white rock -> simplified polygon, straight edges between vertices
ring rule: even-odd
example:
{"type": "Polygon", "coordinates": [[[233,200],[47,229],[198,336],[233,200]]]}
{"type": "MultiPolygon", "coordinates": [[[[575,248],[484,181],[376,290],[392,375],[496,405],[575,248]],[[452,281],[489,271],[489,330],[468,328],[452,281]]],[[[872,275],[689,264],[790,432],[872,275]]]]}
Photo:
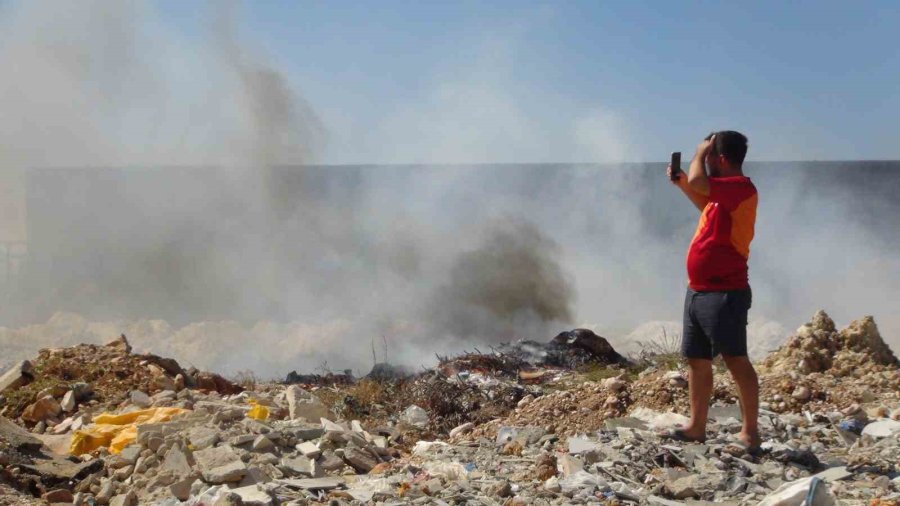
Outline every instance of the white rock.
{"type": "Polygon", "coordinates": [[[619,378],[615,377],[611,377],[604,380],[602,384],[607,389],[613,392],[618,392],[626,387],[626,382],[619,378]]]}
{"type": "Polygon", "coordinates": [[[73,390],[69,390],[63,397],[61,403],[61,407],[65,412],[70,413],[75,410],[76,404],[75,394],[73,390]]]}
{"type": "Polygon", "coordinates": [[[264,452],[275,447],[274,443],[270,439],[263,435],[259,435],[254,441],[252,447],[253,450],[259,452],[264,452]]]}
{"type": "MultiPolygon", "coordinates": [[[[811,481],[814,477],[809,477],[790,482],[784,484],[764,498],[757,506],[799,506],[804,500],[809,490],[811,481]]],[[[836,500],[827,483],[820,483],[813,498],[812,504],[819,506],[832,506],[836,504],[836,500]]]]}
{"type": "Polygon", "coordinates": [[[800,386],[795,389],[791,395],[794,399],[802,401],[807,401],[811,396],[810,389],[804,386],[800,386]]]}
{"type": "Polygon", "coordinates": [[[205,481],[216,484],[236,482],[240,481],[247,473],[246,465],[239,459],[225,465],[216,467],[212,469],[203,471],[202,475],[205,481]]]}
{"type": "Polygon", "coordinates": [[[429,422],[428,413],[422,408],[415,405],[411,405],[405,410],[403,412],[400,417],[400,421],[411,426],[422,429],[426,428],[429,422]]]}
{"type": "Polygon", "coordinates": [[[296,445],[296,449],[307,458],[314,459],[318,458],[322,452],[315,443],[308,442],[303,442],[296,445]]]}
{"type": "Polygon", "coordinates": [[[545,481],[544,486],[545,489],[551,492],[558,493],[562,490],[559,481],[557,477],[550,477],[545,481]]]}
{"type": "Polygon", "coordinates": [[[321,418],[334,419],[333,415],[321,401],[313,394],[304,390],[296,385],[289,385],[284,392],[288,405],[290,419],[305,419],[309,421],[314,421],[321,418]]]}
{"type": "Polygon", "coordinates": [[[288,458],[286,457],[281,459],[281,466],[284,467],[297,474],[305,475],[314,478],[324,475],[315,460],[306,457],[288,458]]]}
{"type": "Polygon", "coordinates": [[[150,397],[146,393],[136,390],[131,392],[130,396],[132,404],[133,404],[141,408],[145,408],[150,407],[152,403],[150,397]]]}
{"type": "Polygon", "coordinates": [[[862,431],[862,435],[867,435],[874,438],[882,438],[891,437],[896,434],[900,434],[900,422],[889,419],[878,420],[865,426],[862,431]]]}
{"type": "Polygon", "coordinates": [[[229,491],[240,496],[242,504],[246,506],[269,506],[273,504],[273,499],[269,494],[256,485],[252,485],[233,489],[229,491]]]}

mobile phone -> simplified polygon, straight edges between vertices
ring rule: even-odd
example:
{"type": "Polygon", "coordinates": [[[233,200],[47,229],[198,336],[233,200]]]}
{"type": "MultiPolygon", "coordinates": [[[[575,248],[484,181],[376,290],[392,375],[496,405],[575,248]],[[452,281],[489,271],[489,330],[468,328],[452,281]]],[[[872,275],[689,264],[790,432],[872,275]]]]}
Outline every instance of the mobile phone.
{"type": "Polygon", "coordinates": [[[682,173],[681,166],[681,152],[672,152],[671,157],[670,166],[671,164],[671,181],[677,181],[682,173]]]}

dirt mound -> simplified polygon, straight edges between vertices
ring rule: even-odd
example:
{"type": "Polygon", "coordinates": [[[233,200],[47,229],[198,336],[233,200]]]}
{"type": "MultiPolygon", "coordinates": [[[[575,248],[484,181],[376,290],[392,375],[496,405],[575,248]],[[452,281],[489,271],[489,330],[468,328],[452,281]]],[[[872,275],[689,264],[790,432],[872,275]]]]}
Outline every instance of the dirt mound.
{"type": "Polygon", "coordinates": [[[833,321],[824,311],[820,310],[805,324],[780,348],[767,356],[762,364],[764,368],[771,371],[796,371],[801,374],[807,374],[827,371],[839,376],[863,374],[874,371],[900,367],[897,358],[881,337],[873,317],[867,316],[853,322],[846,328],[838,331],[833,321]]]}
{"type": "Polygon", "coordinates": [[[833,321],[824,311],[818,311],[809,322],[800,327],[783,346],[766,357],[760,368],[760,377],[763,405],[777,412],[800,411],[811,408],[822,409],[853,410],[855,405],[871,402],[877,397],[885,395],[892,398],[900,389],[900,363],[880,334],[873,318],[869,315],[854,321],[844,329],[838,330],[833,321]]]}
{"type": "MultiPolygon", "coordinates": [[[[668,370],[659,368],[645,370],[634,383],[629,386],[631,395],[635,400],[634,406],[648,408],[661,411],[675,410],[680,413],[689,413],[688,371],[680,369],[668,370]]],[[[712,397],[712,402],[727,401],[735,401],[737,393],[734,383],[729,373],[716,364],[712,397]]]]}
{"type": "Polygon", "coordinates": [[[552,392],[538,397],[526,396],[519,401],[515,409],[503,418],[493,420],[478,427],[468,438],[477,438],[483,436],[493,438],[502,427],[525,427],[532,426],[541,427],[551,434],[568,435],[595,431],[603,427],[603,422],[607,419],[620,416],[628,409],[632,402],[629,393],[624,387],[605,382],[586,382],[574,388],[552,392]]]}

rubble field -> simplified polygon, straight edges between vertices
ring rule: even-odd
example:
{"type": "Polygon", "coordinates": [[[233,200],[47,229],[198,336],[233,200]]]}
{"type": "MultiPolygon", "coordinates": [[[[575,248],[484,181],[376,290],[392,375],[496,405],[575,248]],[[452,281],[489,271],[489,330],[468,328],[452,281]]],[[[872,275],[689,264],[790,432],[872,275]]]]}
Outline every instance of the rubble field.
{"type": "Polygon", "coordinates": [[[659,355],[630,359],[617,353],[605,339],[584,328],[562,333],[546,342],[523,341],[440,359],[436,368],[416,372],[380,363],[363,379],[346,373],[317,375],[292,372],[283,382],[231,381],[215,374],[181,367],[175,359],[133,353],[125,335],[104,346],[88,345],[41,350],[35,359],[16,364],[0,376],[0,504],[136,505],[429,504],[538,505],[587,504],[762,504],[767,506],[850,504],[875,506],[900,505],[900,363],[881,337],[872,317],[863,317],[842,330],[821,310],[760,363],[762,449],[753,453],[735,442],[741,416],[734,386],[724,367],[718,364],[706,442],[687,443],[665,439],[663,431],[687,420],[687,372],[673,356],[659,355]]]}

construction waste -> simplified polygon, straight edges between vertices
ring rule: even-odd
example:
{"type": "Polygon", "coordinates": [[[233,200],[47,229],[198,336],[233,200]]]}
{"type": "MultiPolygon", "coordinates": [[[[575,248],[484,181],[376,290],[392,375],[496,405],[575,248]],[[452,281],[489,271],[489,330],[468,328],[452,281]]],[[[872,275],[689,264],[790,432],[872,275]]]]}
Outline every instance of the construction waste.
{"type": "Polygon", "coordinates": [[[875,506],[900,505],[900,365],[869,316],[839,330],[823,311],[758,364],[761,386],[761,452],[750,452],[735,439],[741,425],[735,387],[719,365],[706,442],[688,443],[665,439],[662,432],[687,420],[687,376],[677,356],[661,355],[631,361],[615,352],[606,340],[584,329],[563,333],[546,343],[526,341],[441,359],[436,368],[416,373],[381,363],[364,379],[347,374],[291,374],[284,383],[234,383],[214,374],[183,368],[174,359],[134,354],[124,336],[106,345],[42,350],[36,359],[15,364],[0,377],[0,504],[140,505],[429,504],[540,505],[587,504],[762,504],[767,506],[853,504],[875,506]]]}

